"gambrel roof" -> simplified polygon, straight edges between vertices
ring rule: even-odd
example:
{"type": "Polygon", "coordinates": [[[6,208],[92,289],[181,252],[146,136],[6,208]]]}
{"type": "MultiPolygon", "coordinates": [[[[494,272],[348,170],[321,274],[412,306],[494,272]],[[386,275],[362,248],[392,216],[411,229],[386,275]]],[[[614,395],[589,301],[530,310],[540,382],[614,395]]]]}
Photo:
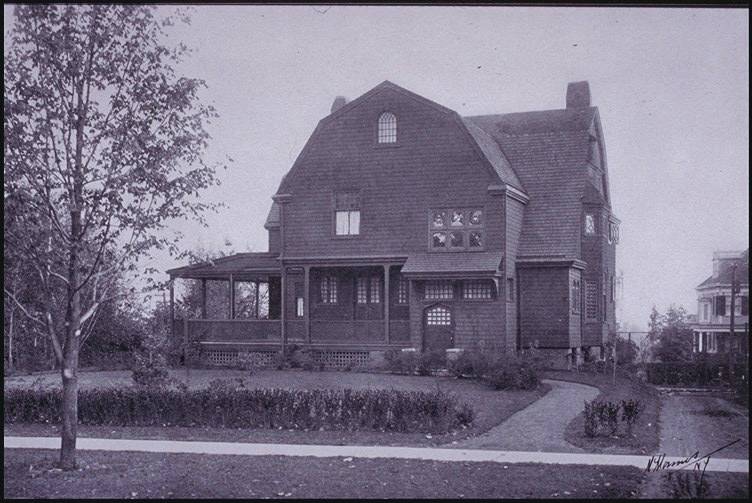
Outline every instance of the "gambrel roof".
{"type": "Polygon", "coordinates": [[[564,254],[569,257],[578,256],[581,203],[587,183],[586,167],[590,150],[590,129],[597,116],[597,109],[593,107],[465,117],[466,121],[472,122],[492,136],[506,156],[530,198],[525,210],[519,251],[519,256],[548,256],[564,254]]]}

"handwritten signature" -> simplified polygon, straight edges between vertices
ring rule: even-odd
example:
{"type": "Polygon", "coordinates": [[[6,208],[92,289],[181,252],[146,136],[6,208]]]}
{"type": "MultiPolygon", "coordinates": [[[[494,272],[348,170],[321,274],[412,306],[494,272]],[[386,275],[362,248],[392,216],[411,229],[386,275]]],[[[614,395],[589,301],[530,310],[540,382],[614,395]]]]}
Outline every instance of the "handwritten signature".
{"type": "Polygon", "coordinates": [[[674,469],[673,471],[679,470],[685,468],[694,464],[693,471],[701,471],[700,483],[702,483],[706,468],[710,461],[712,455],[723,450],[740,441],[740,438],[709,453],[701,456],[698,450],[686,457],[671,461],[666,460],[666,453],[651,456],[647,463],[646,472],[655,472],[663,470],[669,470],[674,469]]]}

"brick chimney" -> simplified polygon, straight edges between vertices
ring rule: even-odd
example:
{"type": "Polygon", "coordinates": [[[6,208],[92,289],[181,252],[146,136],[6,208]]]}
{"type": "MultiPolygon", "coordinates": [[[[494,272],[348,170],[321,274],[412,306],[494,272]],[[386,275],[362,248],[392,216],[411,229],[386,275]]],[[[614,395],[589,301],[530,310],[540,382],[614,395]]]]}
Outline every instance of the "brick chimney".
{"type": "Polygon", "coordinates": [[[572,82],[568,84],[566,98],[566,109],[575,108],[584,108],[590,106],[590,93],[588,81],[580,81],[578,82],[572,82]]]}
{"type": "Polygon", "coordinates": [[[332,104],[330,113],[333,113],[343,106],[347,103],[347,99],[345,97],[341,96],[337,96],[332,104]]]}

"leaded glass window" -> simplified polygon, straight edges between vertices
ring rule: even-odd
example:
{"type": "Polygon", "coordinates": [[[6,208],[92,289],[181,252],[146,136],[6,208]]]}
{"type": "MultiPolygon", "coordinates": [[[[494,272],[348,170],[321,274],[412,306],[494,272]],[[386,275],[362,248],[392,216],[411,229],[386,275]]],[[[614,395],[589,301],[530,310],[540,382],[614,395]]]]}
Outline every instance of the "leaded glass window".
{"type": "Polygon", "coordinates": [[[378,123],[378,143],[382,144],[387,143],[396,143],[397,139],[397,120],[395,115],[390,112],[384,112],[379,116],[378,123]]]}
{"type": "Polygon", "coordinates": [[[436,251],[444,251],[479,250],[484,248],[484,219],[483,210],[479,208],[450,208],[431,210],[429,214],[429,249],[436,251]]]}

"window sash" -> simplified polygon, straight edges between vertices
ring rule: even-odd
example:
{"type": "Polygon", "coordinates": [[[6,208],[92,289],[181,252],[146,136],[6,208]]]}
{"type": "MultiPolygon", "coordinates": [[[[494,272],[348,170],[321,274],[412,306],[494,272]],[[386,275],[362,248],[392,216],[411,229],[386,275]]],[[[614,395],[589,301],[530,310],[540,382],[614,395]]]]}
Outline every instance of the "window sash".
{"type": "Polygon", "coordinates": [[[493,296],[492,284],[490,280],[467,280],[463,282],[463,299],[491,299],[493,296]]]}
{"type": "Polygon", "coordinates": [[[596,233],[595,226],[595,220],[594,215],[590,214],[586,214],[585,217],[585,234],[589,235],[593,235],[596,233]]]}
{"type": "Polygon", "coordinates": [[[424,289],[424,298],[429,300],[434,299],[453,299],[453,284],[449,281],[426,281],[424,289]]]}
{"type": "Polygon", "coordinates": [[[396,143],[397,139],[397,123],[396,116],[390,112],[384,112],[379,116],[378,123],[378,133],[377,137],[380,144],[387,143],[396,143]]]}
{"type": "Polygon", "coordinates": [[[400,277],[398,281],[397,300],[397,304],[408,304],[408,283],[406,279],[400,277]]]}
{"type": "Polygon", "coordinates": [[[367,278],[363,276],[359,276],[356,280],[356,300],[357,304],[367,304],[368,300],[367,278]]]}
{"type": "Polygon", "coordinates": [[[335,213],[335,231],[336,235],[359,235],[360,219],[360,210],[337,210],[335,213]]]}
{"type": "Polygon", "coordinates": [[[440,209],[433,209],[429,211],[429,250],[436,251],[482,250],[485,246],[484,208],[476,207],[451,207],[440,209]]]}
{"type": "Polygon", "coordinates": [[[597,286],[595,282],[591,281],[585,281],[585,291],[586,317],[589,319],[597,319],[598,315],[598,303],[597,286]]]}
{"type": "Polygon", "coordinates": [[[370,280],[370,303],[380,303],[380,277],[376,276],[372,276],[370,280]]]}

